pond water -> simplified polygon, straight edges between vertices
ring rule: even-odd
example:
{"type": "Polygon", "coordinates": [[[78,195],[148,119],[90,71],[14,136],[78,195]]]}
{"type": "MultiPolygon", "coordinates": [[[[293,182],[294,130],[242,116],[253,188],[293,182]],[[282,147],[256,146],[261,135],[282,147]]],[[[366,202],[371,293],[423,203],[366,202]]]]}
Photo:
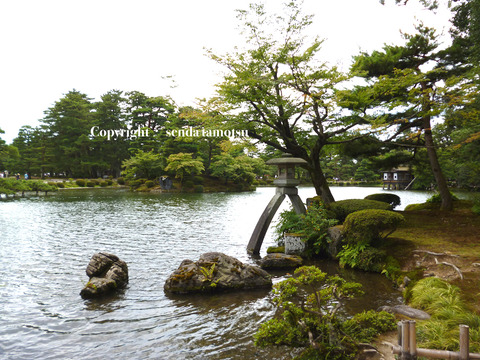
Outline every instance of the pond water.
{"type": "MultiPolygon", "coordinates": [[[[268,291],[243,292],[210,296],[165,296],[163,289],[164,281],[179,265],[183,259],[197,260],[200,254],[211,251],[223,252],[247,263],[256,263],[246,252],[246,246],[258,218],[274,193],[275,188],[258,188],[256,192],[232,194],[139,194],[115,189],[65,190],[52,195],[0,201],[0,358],[5,359],[240,359],[290,358],[287,349],[256,349],[253,345],[252,336],[262,322],[272,317],[275,311],[268,291]],[[92,255],[100,251],[114,253],[129,264],[130,283],[120,296],[100,301],[82,300],[78,293],[88,280],[85,269],[92,255]]],[[[332,262],[318,263],[324,271],[341,274],[350,280],[362,282],[367,294],[345,308],[352,311],[375,308],[386,303],[398,303],[402,298],[382,276],[338,269],[332,262]]],[[[333,187],[336,199],[359,198],[382,190],[377,188],[333,187]]],[[[429,193],[397,191],[402,199],[401,209],[410,203],[425,201],[429,193]]],[[[314,195],[313,188],[301,187],[299,193],[303,200],[314,195]]],[[[270,230],[262,248],[262,256],[267,246],[274,244],[270,230]]],[[[285,274],[275,273],[274,282],[282,280],[285,274]]],[[[281,208],[289,207],[285,201],[281,208]]]]}

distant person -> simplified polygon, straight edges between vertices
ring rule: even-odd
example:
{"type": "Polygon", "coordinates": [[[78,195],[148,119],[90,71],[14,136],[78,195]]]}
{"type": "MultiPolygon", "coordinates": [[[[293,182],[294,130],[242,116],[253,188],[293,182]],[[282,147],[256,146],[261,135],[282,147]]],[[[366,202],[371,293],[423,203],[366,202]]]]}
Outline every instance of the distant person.
{"type": "Polygon", "coordinates": [[[20,179],[20,175],[18,172],[16,175],[16,180],[19,180],[20,179]]]}
{"type": "Polygon", "coordinates": [[[29,177],[27,173],[25,173],[24,178],[26,180],[28,180],[29,177]]]}

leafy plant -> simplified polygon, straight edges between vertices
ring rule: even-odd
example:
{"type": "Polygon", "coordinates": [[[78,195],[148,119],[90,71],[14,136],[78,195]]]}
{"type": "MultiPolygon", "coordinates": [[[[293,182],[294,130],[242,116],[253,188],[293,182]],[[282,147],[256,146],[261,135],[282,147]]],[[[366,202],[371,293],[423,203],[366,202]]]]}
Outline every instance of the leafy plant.
{"type": "MultiPolygon", "coordinates": [[[[438,193],[436,194],[435,194],[426,200],[426,203],[441,203],[442,201],[441,195],[438,193]]],[[[459,200],[459,198],[455,195],[451,193],[450,194],[452,197],[453,201],[459,200]]]]}
{"type": "Polygon", "coordinates": [[[277,235],[277,242],[280,244],[284,234],[287,233],[294,233],[303,236],[308,243],[312,244],[314,251],[318,253],[324,246],[328,228],[335,225],[338,221],[328,218],[325,208],[321,202],[315,201],[308,208],[306,214],[297,214],[292,210],[285,211],[281,213],[278,223],[276,224],[275,231],[277,235]]]}
{"type": "Polygon", "coordinates": [[[205,267],[201,266],[200,269],[201,272],[205,279],[204,281],[212,281],[214,276],[215,268],[216,263],[213,263],[209,269],[205,267]]]}
{"type": "Polygon", "coordinates": [[[341,301],[352,298],[362,293],[360,289],[361,285],[357,283],[348,282],[337,276],[327,277],[327,274],[314,266],[304,266],[295,270],[294,276],[275,285],[273,290],[274,296],[273,300],[280,312],[280,317],[272,319],[263,324],[254,336],[256,346],[264,347],[270,345],[287,345],[297,347],[308,347],[307,351],[318,359],[349,359],[354,357],[356,350],[355,338],[344,332],[343,321],[338,317],[337,312],[341,306],[341,301]]]}

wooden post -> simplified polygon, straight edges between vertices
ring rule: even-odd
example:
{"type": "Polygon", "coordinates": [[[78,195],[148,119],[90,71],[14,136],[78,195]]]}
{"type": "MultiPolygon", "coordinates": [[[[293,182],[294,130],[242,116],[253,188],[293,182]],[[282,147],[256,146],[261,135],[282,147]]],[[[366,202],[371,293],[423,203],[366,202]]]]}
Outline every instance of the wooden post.
{"type": "Polygon", "coordinates": [[[459,357],[460,360],[469,360],[469,327],[465,325],[460,325],[459,328],[460,328],[459,345],[460,346],[459,357]]]}
{"type": "Polygon", "coordinates": [[[402,320],[402,341],[401,348],[402,346],[401,353],[401,359],[404,360],[409,360],[410,356],[409,355],[409,338],[410,340],[409,333],[409,322],[408,320],[404,320],[403,322],[402,320]]]}
{"type": "Polygon", "coordinates": [[[417,354],[416,335],[416,323],[414,320],[410,321],[409,322],[409,354],[411,355],[411,359],[416,360],[417,358],[417,354]]]}

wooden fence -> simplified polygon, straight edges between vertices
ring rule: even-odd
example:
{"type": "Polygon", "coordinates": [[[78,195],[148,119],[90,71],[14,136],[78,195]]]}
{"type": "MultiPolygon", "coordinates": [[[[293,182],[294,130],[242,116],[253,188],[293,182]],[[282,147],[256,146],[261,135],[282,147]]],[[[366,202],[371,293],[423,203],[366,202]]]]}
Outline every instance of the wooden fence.
{"type": "Polygon", "coordinates": [[[417,348],[416,343],[416,325],[415,321],[405,320],[398,324],[398,340],[399,346],[393,346],[393,353],[400,355],[400,360],[415,360],[419,356],[420,356],[432,359],[452,359],[467,360],[480,359],[480,354],[469,353],[469,327],[465,325],[460,325],[460,340],[459,342],[460,348],[458,352],[442,350],[437,350],[417,348]]]}

